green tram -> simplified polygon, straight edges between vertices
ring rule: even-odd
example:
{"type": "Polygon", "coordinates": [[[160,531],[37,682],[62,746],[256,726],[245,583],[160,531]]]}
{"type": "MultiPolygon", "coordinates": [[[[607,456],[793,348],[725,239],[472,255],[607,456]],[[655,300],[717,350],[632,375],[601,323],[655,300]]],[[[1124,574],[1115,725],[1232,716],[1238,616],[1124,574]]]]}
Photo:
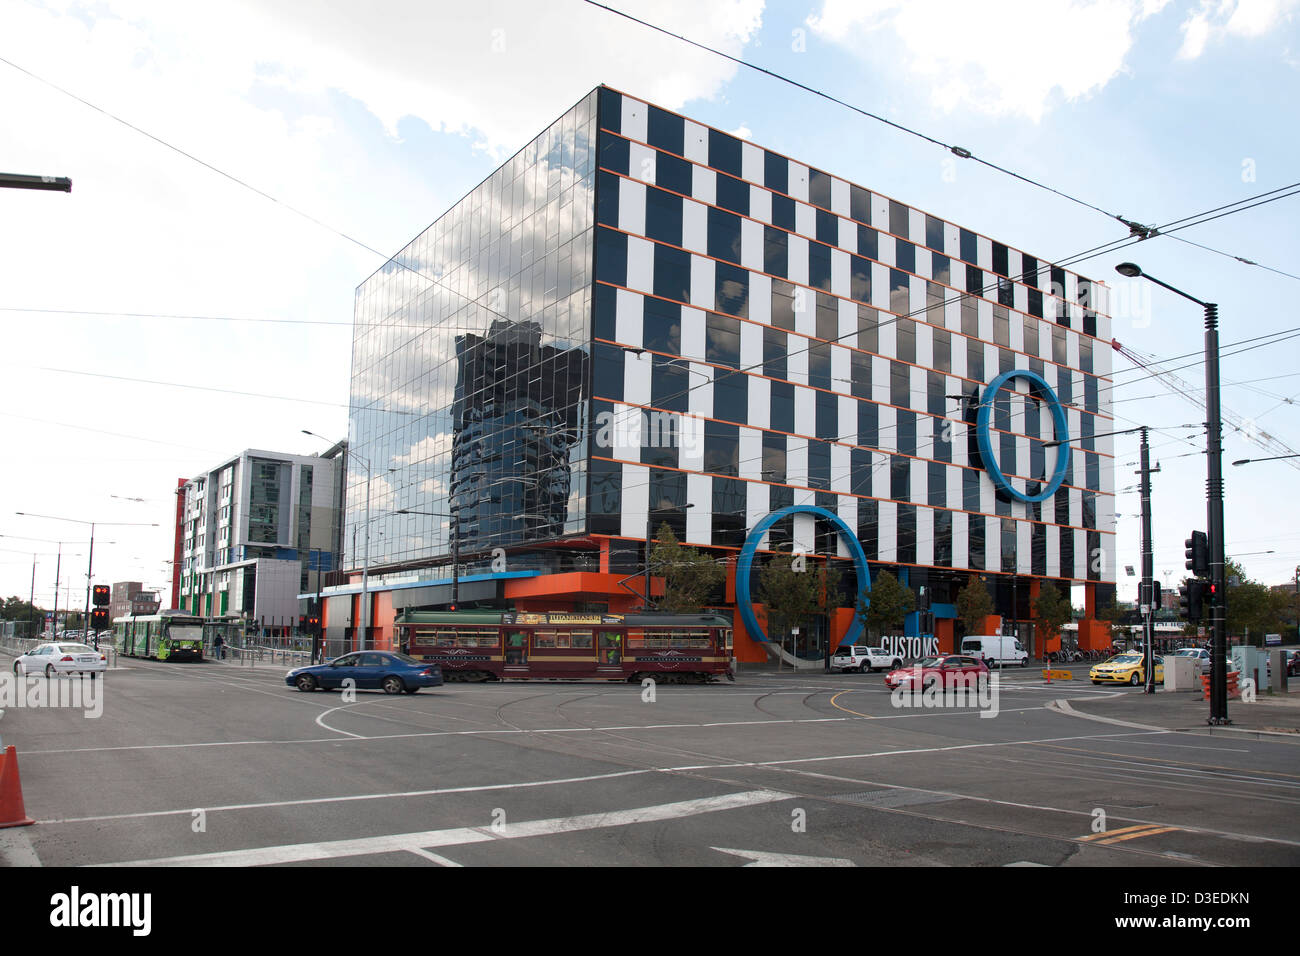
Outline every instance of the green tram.
{"type": "Polygon", "coordinates": [[[133,657],[154,658],[160,661],[203,660],[203,619],[180,611],[165,611],[157,614],[125,617],[116,619],[113,624],[113,631],[120,654],[133,657]]]}

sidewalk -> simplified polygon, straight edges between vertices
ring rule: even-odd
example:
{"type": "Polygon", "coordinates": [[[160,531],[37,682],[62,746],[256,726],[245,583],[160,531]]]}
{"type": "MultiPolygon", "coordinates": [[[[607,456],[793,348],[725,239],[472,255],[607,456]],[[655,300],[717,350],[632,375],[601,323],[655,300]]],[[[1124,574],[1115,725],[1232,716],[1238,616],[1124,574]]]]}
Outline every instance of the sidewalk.
{"type": "Polygon", "coordinates": [[[1231,723],[1226,726],[1209,726],[1210,702],[1199,692],[1158,692],[1152,695],[1125,690],[1112,697],[1070,699],[1062,709],[1089,716],[1167,730],[1207,732],[1212,734],[1239,735],[1244,733],[1293,736],[1300,742],[1300,688],[1287,693],[1260,693],[1251,704],[1234,698],[1227,701],[1227,714],[1231,723]]]}

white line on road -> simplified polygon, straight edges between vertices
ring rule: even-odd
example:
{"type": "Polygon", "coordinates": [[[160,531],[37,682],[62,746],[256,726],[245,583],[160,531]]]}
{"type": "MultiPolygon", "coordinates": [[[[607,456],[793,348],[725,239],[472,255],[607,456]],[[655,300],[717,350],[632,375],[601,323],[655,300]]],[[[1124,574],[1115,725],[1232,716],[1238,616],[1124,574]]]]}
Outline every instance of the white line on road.
{"type": "Polygon", "coordinates": [[[519,839],[679,819],[707,813],[743,808],[791,799],[791,794],[766,790],[759,790],[617,811],[512,823],[495,830],[491,828],[457,828],[324,842],[253,848],[249,849],[103,864],[109,866],[246,866],[286,864],[325,859],[335,859],[502,840],[519,839]]]}
{"type": "Polygon", "coordinates": [[[445,857],[420,848],[410,848],[408,852],[430,860],[441,866],[446,867],[461,868],[462,865],[445,857]]]}
{"type": "MultiPolygon", "coordinates": [[[[596,781],[661,772],[654,768],[578,777],[510,783],[370,794],[365,794],[229,805],[201,808],[208,814],[222,812],[373,800],[410,798],[570,784],[596,781]]],[[[39,822],[45,824],[66,824],[183,815],[192,815],[194,808],[179,809],[45,820],[39,822]]]]}
{"type": "MultiPolygon", "coordinates": [[[[589,782],[654,773],[676,773],[708,770],[774,767],[778,769],[790,764],[934,753],[966,749],[1126,737],[1134,734],[1102,734],[1097,735],[957,745],[904,750],[895,750],[758,762],[735,762],[648,768],[572,778],[375,794],[365,794],[229,805],[204,808],[207,813],[275,808],[292,806],[339,803],[368,800],[397,799],[589,782]]],[[[104,821],[193,814],[194,807],[188,805],[184,808],[110,815],[42,820],[43,824],[100,822],[104,821]]]]}

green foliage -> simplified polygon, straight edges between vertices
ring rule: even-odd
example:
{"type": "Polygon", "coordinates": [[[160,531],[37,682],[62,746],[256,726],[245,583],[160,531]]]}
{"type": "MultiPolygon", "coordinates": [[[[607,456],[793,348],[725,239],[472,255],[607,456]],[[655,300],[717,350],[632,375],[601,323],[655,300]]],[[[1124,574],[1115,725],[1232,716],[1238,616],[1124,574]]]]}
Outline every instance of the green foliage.
{"type": "Polygon", "coordinates": [[[1073,610],[1068,597],[1062,594],[1055,585],[1049,582],[1043,582],[1039,595],[1034,604],[1038,627],[1043,635],[1046,636],[1059,633],[1062,626],[1072,620],[1073,610]]]}
{"type": "Polygon", "coordinates": [[[993,600],[983,579],[974,574],[965,586],[958,594],[956,602],[957,614],[967,634],[980,634],[985,618],[994,613],[993,600]]]}
{"type": "Polygon", "coordinates": [[[1260,582],[1248,578],[1242,566],[1234,561],[1228,559],[1225,570],[1225,577],[1228,582],[1226,615],[1227,629],[1230,635],[1251,634],[1252,642],[1262,646],[1263,635],[1267,633],[1281,633],[1289,616],[1290,597],[1284,592],[1275,591],[1260,582]],[[1231,584],[1232,579],[1238,580],[1238,584],[1231,584]]]}
{"type": "Polygon", "coordinates": [[[822,599],[818,575],[794,569],[795,561],[788,555],[773,555],[764,565],[759,575],[758,598],[767,608],[769,638],[778,639],[794,627],[801,627],[821,610],[822,599]]]}
{"type": "Polygon", "coordinates": [[[656,535],[657,540],[651,551],[651,572],[665,578],[665,595],[657,604],[661,610],[679,613],[692,613],[700,611],[709,601],[710,597],[725,578],[726,572],[724,567],[696,549],[681,545],[668,525],[664,522],[656,535]]]}
{"type": "Polygon", "coordinates": [[[858,597],[858,612],[869,635],[876,639],[888,631],[896,631],[902,628],[905,616],[915,609],[915,597],[911,590],[900,583],[890,571],[882,571],[876,575],[869,592],[864,590],[858,597]]]}
{"type": "Polygon", "coordinates": [[[843,573],[838,563],[827,559],[819,568],[816,575],[816,585],[818,597],[818,613],[828,617],[840,607],[840,590],[842,583],[843,573]]]}
{"type": "Polygon", "coordinates": [[[34,619],[43,620],[44,611],[38,607],[34,608],[28,601],[17,596],[11,596],[0,605],[0,620],[30,621],[34,619]]]}

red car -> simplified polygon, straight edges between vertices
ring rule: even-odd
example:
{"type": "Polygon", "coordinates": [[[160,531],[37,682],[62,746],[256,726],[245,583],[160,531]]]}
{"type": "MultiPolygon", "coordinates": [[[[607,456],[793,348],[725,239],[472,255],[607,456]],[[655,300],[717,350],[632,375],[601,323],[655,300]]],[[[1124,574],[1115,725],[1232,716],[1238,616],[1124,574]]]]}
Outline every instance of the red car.
{"type": "Polygon", "coordinates": [[[945,655],[925,658],[910,666],[893,670],[886,674],[885,683],[892,690],[902,685],[919,681],[922,688],[938,683],[945,687],[956,687],[960,677],[961,683],[972,682],[966,686],[973,686],[980,680],[982,674],[986,680],[990,670],[982,660],[968,655],[945,655]]]}

